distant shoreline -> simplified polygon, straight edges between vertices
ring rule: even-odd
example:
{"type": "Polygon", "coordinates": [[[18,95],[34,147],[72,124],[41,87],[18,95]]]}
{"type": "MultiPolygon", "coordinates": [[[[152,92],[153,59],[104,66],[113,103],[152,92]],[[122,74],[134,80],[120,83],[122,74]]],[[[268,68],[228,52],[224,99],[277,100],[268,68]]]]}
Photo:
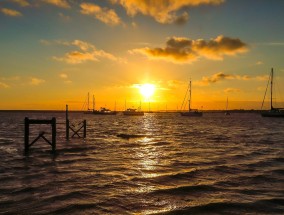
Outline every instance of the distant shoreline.
{"type": "MultiPolygon", "coordinates": [[[[36,113],[34,112],[43,113],[62,113],[66,111],[64,110],[0,110],[0,113],[7,112],[23,112],[27,113],[31,112],[36,113]]],[[[266,110],[249,110],[239,109],[236,109],[232,110],[228,110],[228,112],[235,113],[259,113],[266,110]]],[[[160,110],[158,111],[143,111],[146,113],[175,113],[184,112],[186,111],[174,110],[160,110]]],[[[209,113],[222,113],[227,111],[225,110],[203,110],[200,112],[209,113]]],[[[84,111],[80,110],[69,110],[69,112],[76,113],[84,113],[84,111]]],[[[117,111],[118,113],[124,111],[117,111]]]]}

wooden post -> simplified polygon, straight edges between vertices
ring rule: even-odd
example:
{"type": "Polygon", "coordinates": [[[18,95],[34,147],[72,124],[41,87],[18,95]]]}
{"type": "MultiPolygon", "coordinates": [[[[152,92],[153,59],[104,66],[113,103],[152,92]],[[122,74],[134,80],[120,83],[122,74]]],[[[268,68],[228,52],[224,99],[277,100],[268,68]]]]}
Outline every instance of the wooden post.
{"type": "Polygon", "coordinates": [[[56,119],[54,116],[52,119],[52,152],[54,153],[56,149],[56,119]]]}
{"type": "Polygon", "coordinates": [[[86,138],[86,120],[83,121],[84,125],[84,138],[86,138]]]}
{"type": "Polygon", "coordinates": [[[29,121],[28,117],[25,117],[24,124],[25,122],[25,135],[24,139],[25,143],[25,152],[26,154],[29,150],[29,121]]]}
{"type": "Polygon", "coordinates": [[[66,139],[69,140],[69,125],[68,112],[68,105],[66,105],[66,139]]]}

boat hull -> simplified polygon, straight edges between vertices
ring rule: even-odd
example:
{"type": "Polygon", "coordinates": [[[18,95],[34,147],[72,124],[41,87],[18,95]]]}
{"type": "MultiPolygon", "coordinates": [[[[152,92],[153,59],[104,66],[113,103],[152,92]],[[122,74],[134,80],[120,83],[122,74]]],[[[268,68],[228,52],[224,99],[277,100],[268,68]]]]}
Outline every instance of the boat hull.
{"type": "Polygon", "coordinates": [[[203,115],[203,113],[201,112],[180,112],[181,116],[194,117],[202,117],[203,115]]]}
{"type": "Polygon", "coordinates": [[[115,115],[118,113],[116,111],[104,112],[98,111],[94,111],[93,114],[96,115],[115,115]]]}

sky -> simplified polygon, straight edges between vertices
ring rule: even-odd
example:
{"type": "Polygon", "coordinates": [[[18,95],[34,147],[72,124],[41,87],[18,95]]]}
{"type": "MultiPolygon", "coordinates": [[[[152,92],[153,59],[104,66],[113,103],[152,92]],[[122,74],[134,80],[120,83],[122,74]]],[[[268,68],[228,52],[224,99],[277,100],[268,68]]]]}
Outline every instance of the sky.
{"type": "MultiPolygon", "coordinates": [[[[179,110],[184,99],[190,79],[192,83],[191,107],[205,110],[225,109],[228,97],[228,109],[260,109],[265,92],[270,71],[274,68],[275,82],[275,106],[284,106],[284,26],[284,0],[136,0],[0,0],[0,110],[41,110],[45,109],[56,110],[64,110],[67,103],[70,110],[83,110],[86,106],[87,96],[89,92],[91,104],[93,95],[95,99],[95,108],[104,107],[119,110],[132,107],[137,108],[141,103],[142,109],[161,110],[179,110]],[[141,86],[152,85],[153,94],[141,94],[141,86]]],[[[264,108],[269,108],[267,99],[264,108]]]]}

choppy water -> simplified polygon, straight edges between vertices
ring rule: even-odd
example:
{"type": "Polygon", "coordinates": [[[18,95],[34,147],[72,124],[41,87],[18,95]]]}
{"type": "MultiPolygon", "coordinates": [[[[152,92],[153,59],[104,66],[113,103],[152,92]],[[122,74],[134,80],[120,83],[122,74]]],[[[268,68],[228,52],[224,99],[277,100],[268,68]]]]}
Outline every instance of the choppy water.
{"type": "MultiPolygon", "coordinates": [[[[1,113],[0,115],[0,214],[165,214],[284,214],[284,119],[261,118],[258,114],[233,114],[229,117],[219,113],[205,113],[202,118],[191,118],[183,117],[178,114],[146,114],[142,117],[84,115],[77,113],[70,114],[71,121],[75,123],[83,119],[87,120],[87,139],[72,138],[68,143],[65,139],[65,128],[63,124],[57,124],[57,155],[50,154],[51,147],[41,140],[33,145],[29,156],[24,156],[23,121],[25,116],[36,119],[56,117],[58,122],[64,122],[65,113],[1,113]],[[142,135],[136,138],[125,139],[117,136],[119,134],[129,134],[142,135]]],[[[31,129],[33,133],[31,140],[42,130],[49,131],[51,126],[37,126],[33,125],[31,129]]]]}

